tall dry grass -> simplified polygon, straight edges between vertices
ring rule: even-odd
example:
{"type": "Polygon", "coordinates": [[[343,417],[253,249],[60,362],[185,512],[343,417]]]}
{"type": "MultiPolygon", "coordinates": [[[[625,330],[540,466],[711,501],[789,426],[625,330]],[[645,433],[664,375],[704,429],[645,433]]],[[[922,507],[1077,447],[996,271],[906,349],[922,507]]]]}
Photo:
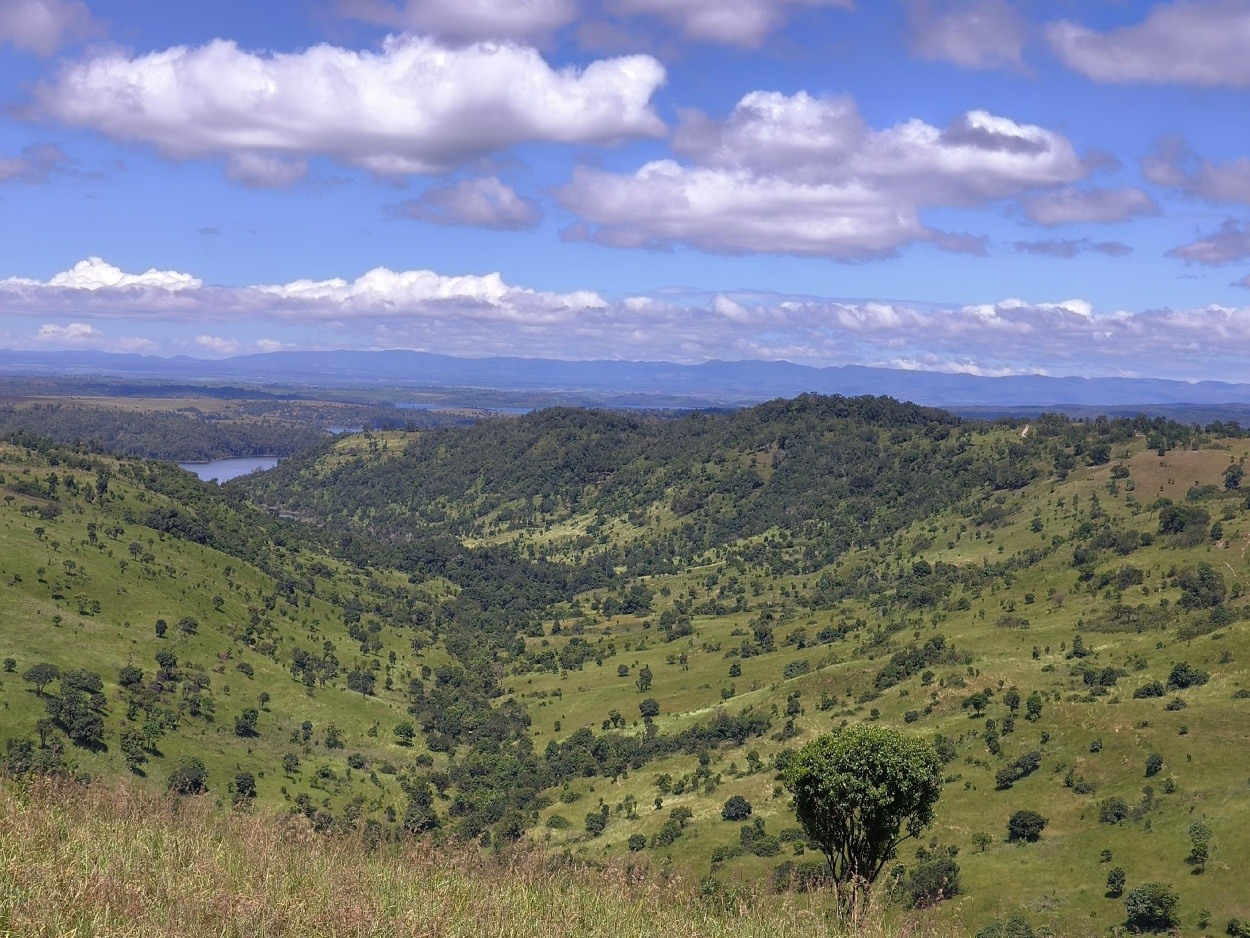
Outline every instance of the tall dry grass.
{"type": "MultiPolygon", "coordinates": [[[[686,938],[819,938],[848,932],[815,902],[802,906],[773,896],[729,903],[709,903],[682,881],[645,874],[621,864],[596,869],[559,863],[532,849],[492,858],[471,848],[443,849],[420,843],[369,848],[359,837],[316,835],[299,818],[219,811],[206,799],[163,797],[138,789],[39,780],[22,786],[0,781],[0,934],[37,938],[76,936],[178,936],[182,938],[332,938],[495,936],[686,938]]],[[[851,930],[865,938],[937,935],[915,919],[893,920],[883,909],[870,909],[851,930]]]]}

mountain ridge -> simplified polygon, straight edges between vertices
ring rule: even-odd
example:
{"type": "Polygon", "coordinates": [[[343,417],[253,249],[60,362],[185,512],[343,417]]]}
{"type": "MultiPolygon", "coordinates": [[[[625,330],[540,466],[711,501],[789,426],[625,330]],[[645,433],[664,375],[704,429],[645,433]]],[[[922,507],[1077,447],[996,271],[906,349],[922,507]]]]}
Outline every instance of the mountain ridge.
{"type": "Polygon", "coordinates": [[[164,357],[92,351],[53,352],[0,350],[0,373],[29,375],[58,374],[211,381],[244,381],[263,385],[306,384],[313,374],[321,387],[420,390],[459,388],[522,393],[545,392],[600,395],[606,404],[627,398],[635,404],[652,400],[656,406],[735,406],[808,392],[847,395],[886,395],[930,406],[957,407],[1089,407],[1250,404],[1250,383],[1144,378],[1029,375],[987,376],[854,365],[816,367],[784,361],[716,360],[695,364],[647,361],[589,360],[579,361],[515,357],[466,358],[409,350],[285,351],[248,354],[222,359],[197,359],[186,356],[164,357]]]}

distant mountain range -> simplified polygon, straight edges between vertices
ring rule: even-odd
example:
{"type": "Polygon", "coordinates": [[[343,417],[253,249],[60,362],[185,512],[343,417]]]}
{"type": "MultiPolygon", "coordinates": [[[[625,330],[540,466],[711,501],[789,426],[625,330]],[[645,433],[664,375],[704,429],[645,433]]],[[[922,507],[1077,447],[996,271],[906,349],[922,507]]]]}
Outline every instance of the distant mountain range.
{"type": "Polygon", "coordinates": [[[505,357],[472,359],[405,350],[373,351],[297,351],[245,355],[217,360],[79,351],[49,352],[0,350],[0,374],[52,377],[106,377],[140,381],[219,382],[279,388],[365,389],[392,392],[391,400],[405,402],[404,392],[466,391],[518,396],[521,400],[645,407],[735,406],[807,392],[881,395],[960,411],[997,412],[1051,410],[1208,408],[1238,405],[1250,408],[1250,384],[1108,377],[1054,377],[1035,375],[995,377],[857,366],[813,367],[781,361],[714,361],[693,365],[663,362],[575,361],[505,357]]]}

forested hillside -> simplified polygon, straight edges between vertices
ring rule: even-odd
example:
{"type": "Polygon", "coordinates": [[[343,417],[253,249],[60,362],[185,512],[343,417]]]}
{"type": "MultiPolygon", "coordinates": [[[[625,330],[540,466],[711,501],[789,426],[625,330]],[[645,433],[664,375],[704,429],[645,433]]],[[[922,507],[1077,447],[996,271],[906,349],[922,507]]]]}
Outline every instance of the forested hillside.
{"type": "Polygon", "coordinates": [[[362,828],[381,838],[462,838],[493,849],[523,839],[591,861],[618,854],[701,881],[704,894],[729,898],[754,888],[804,893],[822,883],[820,855],[797,823],[779,776],[803,744],[842,725],[891,725],[935,745],[945,767],[935,825],[905,845],[886,877],[903,905],[933,907],[940,920],[986,934],[1101,933],[1126,921],[1126,899],[1150,883],[1175,896],[1178,925],[1193,935],[1250,918],[1240,885],[1250,854],[1250,793],[1243,759],[1250,694],[1245,583],[1250,513],[1241,485],[1250,444],[1235,425],[1196,427],[1149,419],[976,423],[885,399],[803,397],[736,412],[663,417],[560,409],[466,427],[347,435],[217,491],[172,468],[50,447],[9,445],[1,458],[3,574],[12,600],[0,614],[1,655],[14,659],[0,689],[9,769],[145,774],[153,787],[202,788],[225,804],[258,802],[307,816],[318,829],[362,828]],[[187,759],[200,759],[207,777],[186,781],[187,759]]]}

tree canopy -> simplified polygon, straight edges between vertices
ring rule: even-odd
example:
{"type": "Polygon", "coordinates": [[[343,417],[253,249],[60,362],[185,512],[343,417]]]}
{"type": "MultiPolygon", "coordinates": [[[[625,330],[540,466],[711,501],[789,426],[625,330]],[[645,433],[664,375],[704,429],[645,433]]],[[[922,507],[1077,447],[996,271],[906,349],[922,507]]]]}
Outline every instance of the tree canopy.
{"type": "Polygon", "coordinates": [[[886,727],[861,725],[848,727],[808,743],[794,756],[783,773],[784,784],[794,795],[796,816],[810,838],[825,855],[833,878],[838,884],[873,883],[896,853],[900,842],[917,835],[933,821],[933,811],[942,791],[941,760],[931,744],[886,727]]]}

